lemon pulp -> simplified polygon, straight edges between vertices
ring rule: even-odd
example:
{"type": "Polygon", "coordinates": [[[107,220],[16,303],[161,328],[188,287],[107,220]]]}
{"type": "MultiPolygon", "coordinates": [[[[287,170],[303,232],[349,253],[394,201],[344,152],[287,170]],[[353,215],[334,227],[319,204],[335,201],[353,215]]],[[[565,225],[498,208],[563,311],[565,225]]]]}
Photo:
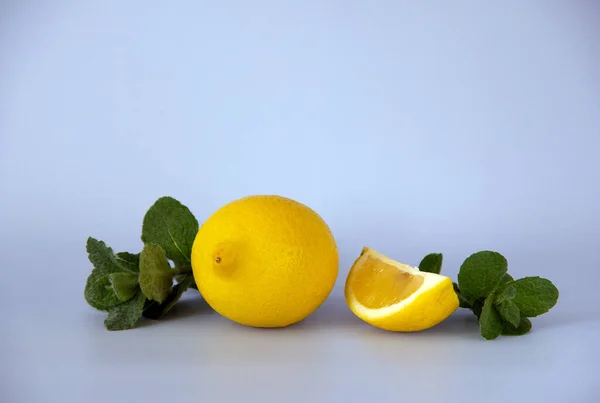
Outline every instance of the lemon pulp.
{"type": "Polygon", "coordinates": [[[358,270],[352,283],[353,291],[358,301],[365,307],[371,309],[375,309],[393,305],[407,298],[421,287],[424,281],[423,277],[413,275],[407,272],[399,270],[395,267],[376,258],[370,255],[367,255],[360,270],[358,270]]]}

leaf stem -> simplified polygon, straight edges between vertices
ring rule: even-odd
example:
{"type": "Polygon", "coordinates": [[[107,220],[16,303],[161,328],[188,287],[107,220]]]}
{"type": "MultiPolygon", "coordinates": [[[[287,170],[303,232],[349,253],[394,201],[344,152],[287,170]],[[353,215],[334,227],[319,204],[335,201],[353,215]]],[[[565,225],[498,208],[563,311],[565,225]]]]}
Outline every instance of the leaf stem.
{"type": "Polygon", "coordinates": [[[190,267],[185,266],[183,267],[177,267],[172,269],[173,275],[175,276],[183,274],[188,274],[192,273],[192,268],[190,267]]]}
{"type": "Polygon", "coordinates": [[[461,292],[459,287],[458,284],[453,282],[453,286],[454,290],[458,297],[459,301],[459,305],[461,308],[472,309],[473,307],[464,297],[461,292]]]}

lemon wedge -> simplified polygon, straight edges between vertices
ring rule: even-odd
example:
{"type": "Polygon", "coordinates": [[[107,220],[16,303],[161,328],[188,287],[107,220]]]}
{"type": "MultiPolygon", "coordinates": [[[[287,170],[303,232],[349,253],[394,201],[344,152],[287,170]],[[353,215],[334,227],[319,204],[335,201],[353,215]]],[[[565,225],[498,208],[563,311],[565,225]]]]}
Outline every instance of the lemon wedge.
{"type": "Polygon", "coordinates": [[[391,331],[404,332],[412,332],[427,329],[443,321],[459,307],[459,301],[450,278],[434,273],[422,272],[417,268],[395,261],[384,255],[364,246],[361,254],[352,266],[345,283],[345,297],[350,310],[358,317],[375,327],[391,331]]]}

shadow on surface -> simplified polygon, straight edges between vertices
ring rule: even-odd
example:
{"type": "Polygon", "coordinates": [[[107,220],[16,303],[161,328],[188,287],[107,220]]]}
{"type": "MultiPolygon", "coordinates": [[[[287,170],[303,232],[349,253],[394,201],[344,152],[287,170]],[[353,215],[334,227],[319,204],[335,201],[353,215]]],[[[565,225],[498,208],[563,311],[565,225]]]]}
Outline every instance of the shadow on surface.
{"type": "Polygon", "coordinates": [[[184,298],[177,302],[169,312],[163,317],[158,320],[162,321],[170,321],[193,316],[215,314],[214,310],[209,306],[205,300],[196,293],[196,295],[184,298]]]}
{"type": "Polygon", "coordinates": [[[293,328],[313,328],[322,327],[323,329],[353,326],[359,325],[364,322],[354,315],[347,306],[343,296],[336,295],[332,295],[312,314],[308,318],[290,327],[293,328]]]}
{"type": "Polygon", "coordinates": [[[407,340],[409,338],[416,338],[423,339],[430,338],[447,337],[470,338],[474,339],[479,337],[479,326],[475,316],[470,311],[463,309],[459,309],[444,321],[433,327],[422,331],[410,332],[394,332],[376,328],[365,323],[365,329],[359,333],[368,339],[374,338],[385,339],[394,338],[407,340]]]}
{"type": "Polygon", "coordinates": [[[472,333],[479,334],[479,325],[476,317],[471,311],[460,308],[445,320],[437,325],[429,329],[423,331],[424,333],[431,334],[443,333],[446,334],[470,334],[472,333]]]}
{"type": "MultiPolygon", "coordinates": [[[[243,326],[229,321],[223,321],[233,327],[242,326],[244,330],[273,332],[282,331],[293,331],[316,330],[330,331],[349,330],[354,333],[359,333],[369,338],[374,337],[380,338],[415,337],[431,337],[454,336],[479,338],[479,326],[475,317],[469,310],[459,309],[448,318],[439,324],[425,331],[403,333],[399,332],[392,332],[376,328],[366,323],[354,315],[347,306],[343,295],[336,293],[328,298],[312,315],[300,322],[284,328],[255,328],[243,326]]],[[[159,319],[160,322],[178,321],[188,317],[210,315],[216,315],[215,311],[198,294],[187,296],[178,302],[167,315],[159,319]]],[[[554,320],[538,324],[540,328],[546,328],[560,326],[566,326],[574,323],[578,323],[587,319],[579,315],[562,315],[554,320]]],[[[139,322],[138,327],[150,326],[157,321],[144,319],[139,322]]]]}

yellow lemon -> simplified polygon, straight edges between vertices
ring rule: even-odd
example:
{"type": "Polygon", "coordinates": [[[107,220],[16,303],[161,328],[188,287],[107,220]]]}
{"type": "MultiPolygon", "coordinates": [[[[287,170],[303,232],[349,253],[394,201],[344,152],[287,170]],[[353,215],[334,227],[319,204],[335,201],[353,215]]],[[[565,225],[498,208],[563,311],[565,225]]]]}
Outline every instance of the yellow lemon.
{"type": "Polygon", "coordinates": [[[408,332],[424,330],[438,324],[452,314],[459,307],[459,301],[450,278],[438,274],[422,272],[417,268],[395,261],[365,246],[360,256],[353,265],[346,280],[345,289],[346,302],[353,313],[366,322],[376,327],[391,331],[408,332]]]}
{"type": "Polygon", "coordinates": [[[277,195],[256,195],[239,199],[227,204],[214,213],[199,229],[192,248],[192,266],[195,280],[199,290],[210,306],[221,315],[241,324],[257,327],[282,327],[301,321],[317,309],[325,300],[334,286],[338,272],[338,253],[334,237],[324,220],[314,211],[302,203],[277,195]]]}

